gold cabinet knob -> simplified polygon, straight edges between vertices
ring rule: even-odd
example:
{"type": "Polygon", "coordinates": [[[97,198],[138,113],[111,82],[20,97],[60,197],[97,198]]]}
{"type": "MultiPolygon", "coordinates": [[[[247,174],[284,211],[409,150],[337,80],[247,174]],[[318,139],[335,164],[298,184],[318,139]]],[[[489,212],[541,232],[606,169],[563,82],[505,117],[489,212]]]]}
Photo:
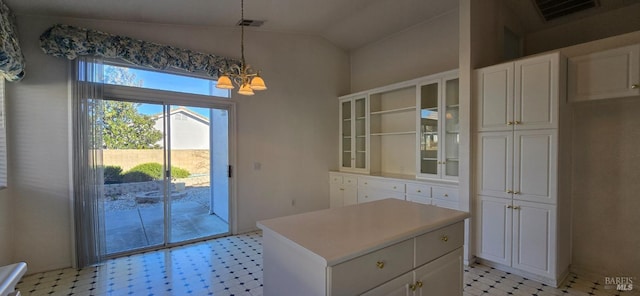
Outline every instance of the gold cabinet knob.
{"type": "Polygon", "coordinates": [[[418,281],[414,284],[410,284],[409,287],[412,291],[416,291],[416,289],[421,288],[423,285],[424,284],[420,281],[418,281]]]}
{"type": "Polygon", "coordinates": [[[514,121],[514,125],[518,125],[522,123],[519,121],[514,121]]]}
{"type": "Polygon", "coordinates": [[[397,187],[395,186],[393,186],[393,189],[397,189],[397,187]]]}
{"type": "Polygon", "coordinates": [[[518,195],[521,193],[519,191],[515,191],[515,192],[512,193],[518,195]]]}
{"type": "Polygon", "coordinates": [[[513,207],[510,205],[505,206],[508,208],[506,209],[509,209],[513,207]]]}
{"type": "Polygon", "coordinates": [[[513,209],[515,210],[519,210],[520,208],[520,206],[514,206],[513,209]]]}
{"type": "Polygon", "coordinates": [[[507,122],[507,125],[513,125],[513,123],[514,122],[511,121],[507,122]]]}
{"type": "Polygon", "coordinates": [[[444,197],[448,197],[448,194],[444,194],[444,197]]]}
{"type": "Polygon", "coordinates": [[[421,190],[417,190],[418,193],[421,193],[421,190]]]}
{"type": "Polygon", "coordinates": [[[632,86],[631,84],[631,89],[636,89],[640,88],[640,84],[633,84],[632,86]]]}
{"type": "Polygon", "coordinates": [[[377,261],[376,263],[376,267],[379,269],[383,269],[385,265],[383,261],[377,261]]]}
{"type": "Polygon", "coordinates": [[[442,164],[446,164],[446,161],[443,161],[442,164]]]}
{"type": "Polygon", "coordinates": [[[367,183],[369,182],[364,182],[365,185],[369,184],[367,183]]]}
{"type": "Polygon", "coordinates": [[[441,238],[441,239],[443,242],[447,242],[448,240],[448,236],[447,235],[443,235],[441,238]]]}
{"type": "Polygon", "coordinates": [[[511,190],[507,190],[506,192],[507,194],[511,194],[514,192],[511,190]]]}
{"type": "Polygon", "coordinates": [[[343,188],[338,189],[341,191],[342,191],[346,190],[343,188]]]}

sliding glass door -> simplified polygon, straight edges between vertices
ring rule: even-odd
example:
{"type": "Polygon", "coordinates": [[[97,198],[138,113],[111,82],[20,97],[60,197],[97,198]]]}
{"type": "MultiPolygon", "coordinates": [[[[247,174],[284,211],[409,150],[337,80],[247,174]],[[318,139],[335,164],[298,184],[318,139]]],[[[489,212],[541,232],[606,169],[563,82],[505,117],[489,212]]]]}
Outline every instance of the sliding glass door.
{"type": "Polygon", "coordinates": [[[132,100],[105,100],[105,116],[103,124],[104,205],[105,231],[107,256],[130,253],[146,249],[168,246],[229,233],[229,111],[225,109],[156,103],[143,103],[132,100]]]}

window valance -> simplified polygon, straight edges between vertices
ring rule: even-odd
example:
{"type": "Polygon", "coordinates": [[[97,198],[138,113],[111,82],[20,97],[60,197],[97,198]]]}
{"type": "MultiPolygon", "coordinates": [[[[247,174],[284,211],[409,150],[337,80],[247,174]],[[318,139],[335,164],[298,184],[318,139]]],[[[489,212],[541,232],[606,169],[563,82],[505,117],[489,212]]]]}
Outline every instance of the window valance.
{"type": "Polygon", "coordinates": [[[9,8],[0,0],[0,74],[8,81],[20,81],[24,76],[25,61],[19,45],[17,31],[15,24],[14,18],[9,8]]]}
{"type": "Polygon", "coordinates": [[[58,24],[45,31],[40,37],[40,44],[43,51],[47,54],[58,57],[64,57],[68,59],[74,59],[79,56],[88,55],[100,56],[107,58],[118,58],[133,64],[163,70],[171,67],[191,72],[202,71],[215,78],[219,77],[218,73],[235,64],[241,64],[238,60],[178,48],[111,34],[90,29],[58,24]]]}

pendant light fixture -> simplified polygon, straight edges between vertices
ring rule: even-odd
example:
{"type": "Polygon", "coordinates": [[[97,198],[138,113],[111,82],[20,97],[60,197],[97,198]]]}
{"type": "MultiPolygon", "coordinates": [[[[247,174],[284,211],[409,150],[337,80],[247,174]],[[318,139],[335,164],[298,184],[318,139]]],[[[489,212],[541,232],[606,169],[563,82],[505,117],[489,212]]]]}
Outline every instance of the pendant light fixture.
{"type": "Polygon", "coordinates": [[[267,89],[264,81],[261,77],[259,71],[255,72],[250,66],[246,64],[244,54],[244,28],[245,24],[244,13],[244,0],[241,0],[241,19],[240,23],[241,29],[241,62],[240,66],[236,65],[233,65],[219,76],[216,86],[217,88],[226,89],[234,89],[234,83],[239,87],[238,94],[245,95],[254,95],[254,90],[258,91],[267,89]]]}

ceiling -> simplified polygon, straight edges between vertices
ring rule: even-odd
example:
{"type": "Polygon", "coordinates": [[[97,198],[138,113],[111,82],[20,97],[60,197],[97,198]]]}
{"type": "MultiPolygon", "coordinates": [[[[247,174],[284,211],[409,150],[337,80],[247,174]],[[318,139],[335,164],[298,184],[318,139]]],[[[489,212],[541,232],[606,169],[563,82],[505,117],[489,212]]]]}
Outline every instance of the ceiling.
{"type": "MultiPolygon", "coordinates": [[[[355,49],[403,30],[457,8],[459,1],[454,0],[257,0],[245,0],[245,19],[265,20],[264,25],[256,30],[306,34],[321,36],[340,47],[349,50],[355,49]]],[[[240,18],[240,1],[234,0],[98,0],[3,0],[15,14],[48,15],[67,17],[170,24],[228,27],[234,26],[240,18]]],[[[502,0],[522,21],[524,29],[528,32],[569,21],[574,15],[546,23],[541,19],[530,0],[502,0]]],[[[640,2],[640,0],[599,0],[602,4],[601,8],[593,9],[590,13],[597,13],[640,2]]]]}

